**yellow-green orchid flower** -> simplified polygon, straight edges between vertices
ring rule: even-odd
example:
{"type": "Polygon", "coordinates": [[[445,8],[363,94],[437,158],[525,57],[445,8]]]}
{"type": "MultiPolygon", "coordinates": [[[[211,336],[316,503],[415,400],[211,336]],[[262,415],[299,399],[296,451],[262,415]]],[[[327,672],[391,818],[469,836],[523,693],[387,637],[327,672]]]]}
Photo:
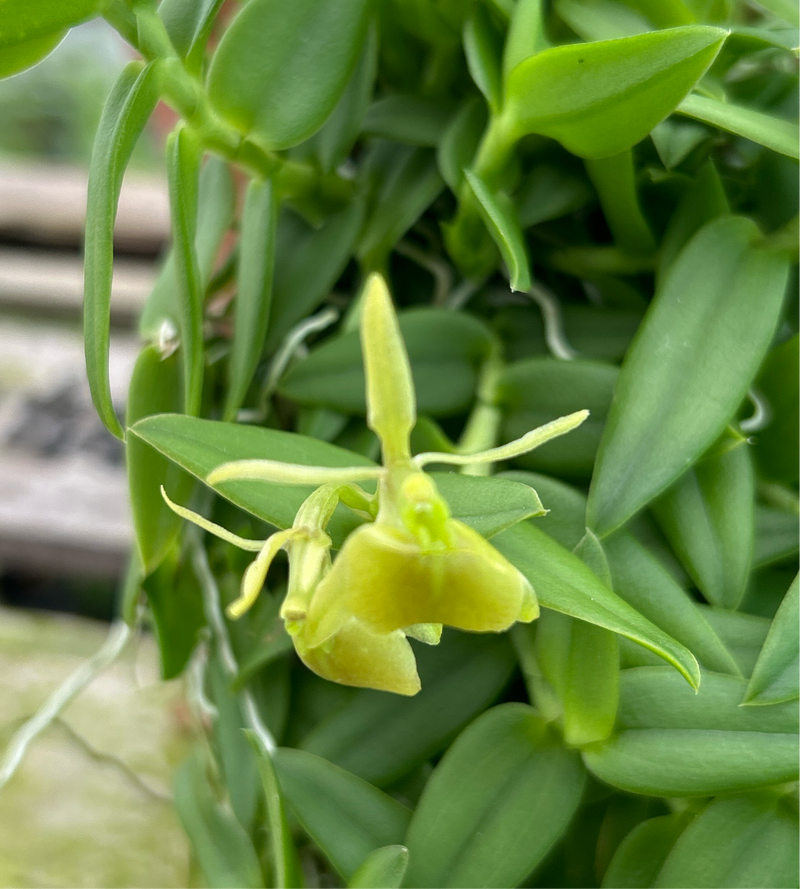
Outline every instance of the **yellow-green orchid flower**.
{"type": "Polygon", "coordinates": [[[180,514],[230,542],[260,553],[244,575],[241,597],[229,607],[229,615],[236,618],[251,606],[262,586],[270,563],[281,547],[289,554],[289,588],[281,613],[299,656],[314,672],[333,681],[413,695],[420,687],[413,653],[406,636],[436,645],[443,625],[474,632],[501,632],[517,621],[529,622],[538,616],[538,603],[528,580],[478,533],[453,517],[424,466],[433,462],[463,465],[504,460],[526,452],[579,426],[589,413],[580,411],[536,429],[514,442],[473,455],[429,453],[410,455],[410,434],[416,422],[416,405],[409,362],[385,280],[376,274],[368,279],[363,296],[361,332],[367,387],[367,423],[382,441],[382,467],[313,467],[266,460],[239,461],[221,465],[207,477],[211,485],[230,479],[262,479],[277,483],[321,486],[302,504],[291,529],[277,533],[264,542],[245,541],[181,507],[170,504],[180,514]],[[371,520],[351,533],[332,565],[330,557],[331,542],[324,530],[339,501],[371,520]],[[355,483],[377,480],[377,493],[370,495],[355,483]]]}

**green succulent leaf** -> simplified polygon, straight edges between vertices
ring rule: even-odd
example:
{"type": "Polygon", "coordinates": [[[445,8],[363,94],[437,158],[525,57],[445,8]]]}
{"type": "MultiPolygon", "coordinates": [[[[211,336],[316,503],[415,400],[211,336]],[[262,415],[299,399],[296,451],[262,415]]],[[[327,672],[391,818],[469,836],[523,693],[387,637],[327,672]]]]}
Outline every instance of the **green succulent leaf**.
{"type": "Polygon", "coordinates": [[[501,64],[502,54],[502,39],[491,12],[484,3],[476,3],[467,19],[464,30],[464,52],[471,77],[486,100],[492,113],[497,115],[501,110],[503,98],[503,88],[501,64]]]}
{"type": "MultiPolygon", "coordinates": [[[[468,315],[427,308],[399,313],[400,328],[409,354],[419,410],[434,416],[458,413],[468,407],[475,391],[479,366],[491,348],[492,334],[484,324],[468,315]]],[[[366,414],[365,381],[361,346],[358,333],[354,331],[328,341],[291,369],[283,378],[280,388],[281,395],[304,404],[326,407],[348,413],[366,414]]]]}
{"type": "Polygon", "coordinates": [[[754,794],[738,798],[714,800],[690,823],[677,839],[652,886],[656,887],[705,886],[745,887],[754,885],[791,886],[798,882],[798,859],[797,842],[798,822],[796,810],[775,794],[754,794]]]}
{"type": "Polygon", "coordinates": [[[513,703],[490,709],[468,727],[456,740],[429,779],[410,825],[406,842],[411,856],[405,885],[412,886],[516,886],[544,857],[566,829],[580,801],[585,777],[578,755],[565,750],[541,718],[528,705],[513,703]]]}
{"type": "Polygon", "coordinates": [[[671,814],[649,819],[636,826],[619,845],[603,878],[602,885],[603,889],[641,889],[653,886],[666,859],[686,825],[686,817],[679,814],[671,814]]]}
{"type": "Polygon", "coordinates": [[[346,705],[321,722],[301,743],[302,748],[325,758],[373,783],[384,786],[396,781],[444,749],[461,728],[476,717],[494,701],[508,682],[516,665],[511,647],[503,636],[465,634],[445,631],[439,647],[415,646],[422,691],[412,698],[403,698],[369,690],[359,690],[346,705]]]}
{"type": "Polygon", "coordinates": [[[675,261],[649,309],[623,365],[600,447],[588,503],[588,523],[601,536],[607,535],[668,486],[718,438],[743,399],[773,335],[781,309],[788,272],[786,260],[757,246],[758,232],[751,220],[730,216],[708,223],[693,237],[675,261]]]}
{"type": "Polygon", "coordinates": [[[8,77],[30,68],[49,55],[59,44],[63,38],[63,33],[58,32],[51,34],[45,34],[20,43],[5,47],[0,46],[0,78],[8,77]]]}
{"type": "Polygon", "coordinates": [[[180,323],[181,346],[184,374],[184,404],[187,415],[198,415],[201,405],[204,372],[203,313],[203,291],[196,246],[199,178],[202,149],[197,136],[185,127],[180,127],[168,136],[166,149],[167,171],[172,219],[172,226],[180,323]]]}
{"type": "Polygon", "coordinates": [[[554,47],[539,53],[517,65],[507,76],[504,117],[511,132],[518,136],[535,133],[555,138],[574,154],[588,158],[602,158],[624,152],[643,139],[657,124],[671,113],[710,66],[727,36],[726,32],[714,27],[692,25],[612,40],[554,47]]]}
{"type": "Polygon", "coordinates": [[[451,104],[433,101],[409,95],[395,94],[377,100],[370,105],[363,120],[362,131],[367,135],[393,140],[400,143],[415,146],[436,147],[452,115],[453,108],[451,104]]]}
{"type": "Polygon", "coordinates": [[[581,560],[529,523],[522,523],[497,536],[493,544],[532,582],[541,606],[569,615],[610,630],[650,649],[673,665],[694,688],[700,683],[700,675],[696,660],[691,652],[640,614],[603,584],[581,560]]]}
{"type": "Polygon", "coordinates": [[[798,744],[797,735],[797,708],[790,704],[756,709],[739,707],[745,687],[743,680],[720,674],[704,674],[700,690],[696,695],[666,669],[645,667],[623,672],[620,690],[618,734],[607,741],[584,749],[584,760],[591,771],[602,780],[626,791],[668,796],[700,796],[740,792],[797,779],[798,744]]]}
{"type": "Polygon", "coordinates": [[[346,0],[333,6],[320,6],[312,0],[255,0],[246,5],[227,29],[214,55],[208,75],[208,95],[216,110],[242,132],[268,149],[284,149],[298,144],[319,130],[338,102],[357,63],[367,28],[370,4],[367,0],[346,0]],[[252,71],[258,71],[258,78],[253,80],[252,71]]]}
{"type": "Polygon", "coordinates": [[[329,217],[317,228],[312,228],[293,213],[284,209],[278,225],[271,311],[265,347],[267,353],[273,352],[294,325],[315,309],[328,294],[345,266],[355,243],[364,220],[365,209],[362,201],[355,200],[329,217]],[[308,256],[314,256],[314,262],[308,262],[308,256]]]}
{"type": "Polygon", "coordinates": [[[794,700],[800,695],[798,676],[798,661],[799,653],[798,634],[800,582],[796,575],[773,620],[752,672],[743,702],[752,705],[765,705],[794,700]]]}
{"type": "Polygon", "coordinates": [[[157,63],[144,65],[132,61],[123,71],[110,93],[103,111],[92,151],[89,172],[84,262],[84,338],[87,374],[93,401],[101,419],[112,434],[123,439],[123,431],[112,403],[108,367],[111,289],[113,269],[113,229],[123,176],[134,147],[157,102],[157,63]]]}
{"type": "Polygon", "coordinates": [[[158,14],[164,23],[173,46],[181,57],[186,59],[199,48],[203,48],[210,34],[223,0],[163,0],[158,7],[158,14]]]}
{"type": "Polygon", "coordinates": [[[312,837],[344,879],[350,880],[366,857],[377,848],[402,842],[412,814],[405,806],[359,777],[318,756],[302,750],[281,748],[274,755],[274,765],[283,795],[308,834],[312,837]]]}
{"type": "Polygon", "coordinates": [[[711,453],[689,470],[654,505],[654,513],[662,529],[690,575],[710,603],[734,609],[743,597],[748,579],[753,550],[755,525],[754,517],[755,489],[751,458],[746,445],[741,444],[721,453],[711,453]]]}
{"type": "Polygon", "coordinates": [[[348,883],[348,889],[398,889],[402,886],[408,865],[409,855],[408,849],[401,845],[389,845],[374,850],[362,863],[353,875],[348,883]]]}
{"type": "Polygon", "coordinates": [[[208,778],[206,762],[199,750],[195,750],[176,773],[174,784],[176,809],[203,874],[211,889],[234,889],[238,887],[256,889],[265,885],[256,853],[251,840],[233,815],[216,800],[208,778]]]}
{"type": "Polygon", "coordinates": [[[696,656],[701,666],[709,670],[738,674],[739,668],[735,660],[696,604],[654,554],[629,533],[620,532],[603,541],[611,569],[615,592],[646,617],[683,644],[696,656]]]}
{"type": "MultiPolygon", "coordinates": [[[[180,519],[164,502],[160,492],[162,484],[180,501],[187,500],[194,483],[193,478],[141,439],[131,435],[127,442],[126,458],[132,516],[138,548],[145,574],[149,574],[156,568],[176,540],[181,524],[180,519]]],[[[141,353],[134,368],[129,389],[126,410],[126,424],[128,428],[144,417],[178,410],[182,404],[182,384],[180,362],[177,354],[164,358],[153,346],[148,346],[141,353]]]]}
{"type": "Polygon", "coordinates": [[[466,179],[479,204],[484,221],[502,256],[508,272],[512,291],[526,291],[530,289],[531,283],[530,265],[524,238],[512,200],[501,192],[492,193],[484,181],[475,173],[469,170],[465,170],[466,179]]]}
{"type": "Polygon", "coordinates": [[[800,134],[797,124],[748,108],[726,103],[706,96],[693,94],[686,97],[678,106],[676,112],[714,126],[725,131],[751,140],[785,156],[797,159],[800,154],[800,134]]]}
{"type": "MultiPolygon", "coordinates": [[[[199,176],[196,233],[194,247],[203,288],[207,287],[211,279],[224,237],[231,224],[234,208],[234,185],[228,164],[217,158],[209,157],[204,164],[199,176]]],[[[168,255],[140,317],[139,328],[140,335],[147,340],[156,342],[160,339],[162,325],[166,322],[177,331],[181,322],[181,314],[175,254],[173,249],[168,255]]]]}
{"type": "Polygon", "coordinates": [[[102,0],[38,0],[34,3],[22,2],[18,0],[1,0],[0,6],[0,50],[29,43],[39,39],[52,39],[57,34],[99,14],[103,5],[102,0]]]}
{"type": "Polygon", "coordinates": [[[272,183],[253,180],[248,187],[241,225],[235,323],[230,362],[230,376],[224,413],[226,419],[233,420],[243,401],[262,354],[269,324],[272,292],[272,286],[279,204],[272,183]]]}

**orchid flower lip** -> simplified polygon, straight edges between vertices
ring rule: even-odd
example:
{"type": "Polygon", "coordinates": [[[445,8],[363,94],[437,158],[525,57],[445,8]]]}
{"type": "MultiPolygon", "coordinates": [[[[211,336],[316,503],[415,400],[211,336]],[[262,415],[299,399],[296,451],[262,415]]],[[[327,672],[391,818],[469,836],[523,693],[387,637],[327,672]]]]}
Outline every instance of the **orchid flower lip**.
{"type": "Polygon", "coordinates": [[[226,481],[241,480],[260,480],[289,485],[324,485],[332,482],[341,483],[374,480],[378,479],[384,471],[380,466],[333,467],[286,463],[278,461],[254,459],[235,461],[220,465],[207,476],[207,483],[213,486],[226,481]]]}

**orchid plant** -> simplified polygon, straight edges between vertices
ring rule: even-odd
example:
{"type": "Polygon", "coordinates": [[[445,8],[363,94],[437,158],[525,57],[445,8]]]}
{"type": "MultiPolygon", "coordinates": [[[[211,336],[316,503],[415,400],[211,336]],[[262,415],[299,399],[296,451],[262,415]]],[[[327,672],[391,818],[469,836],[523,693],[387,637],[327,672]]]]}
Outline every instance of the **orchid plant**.
{"type": "Polygon", "coordinates": [[[262,541],[246,540],[171,501],[162,486],[162,495],[176,513],[226,541],[259,554],[244,573],[240,597],[228,607],[229,617],[238,618],[253,605],[263,586],[271,563],[281,549],[288,551],[290,571],[288,590],[280,612],[300,658],[314,673],[336,682],[413,696],[421,686],[408,636],[429,644],[438,644],[444,625],[471,632],[502,632],[518,621],[528,623],[540,614],[535,592],[526,577],[476,531],[453,517],[424,466],[438,462],[463,466],[512,459],[576,428],[590,415],[586,409],[561,417],[502,446],[471,454],[428,452],[411,456],[410,435],[416,421],[416,402],[409,360],[385,279],[375,272],[365,283],[361,313],[361,338],[366,378],[367,422],[381,442],[383,466],[331,468],[255,459],[223,463],[208,476],[209,485],[232,480],[266,480],[274,483],[319,486],[299,508],[293,526],[262,541]],[[351,533],[333,564],[327,524],[340,501],[367,521],[351,533]],[[371,494],[357,483],[377,482],[377,490],[371,494]]]}

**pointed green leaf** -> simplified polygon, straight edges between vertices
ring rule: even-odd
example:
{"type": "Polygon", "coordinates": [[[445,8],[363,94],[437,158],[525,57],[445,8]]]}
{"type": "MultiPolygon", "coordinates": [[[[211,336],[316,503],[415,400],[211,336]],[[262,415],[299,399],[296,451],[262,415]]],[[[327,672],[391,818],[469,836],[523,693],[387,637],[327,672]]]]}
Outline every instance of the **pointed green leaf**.
{"type": "Polygon", "coordinates": [[[630,148],[646,136],[656,124],[670,114],[710,66],[727,35],[721,29],[703,26],[688,26],[593,43],[559,46],[541,52],[516,66],[507,76],[505,116],[510,130],[519,137],[533,132],[557,139],[572,153],[582,157],[600,158],[618,154],[630,148]]]}
{"type": "Polygon", "coordinates": [[[705,887],[745,887],[756,886],[789,887],[798,885],[798,813],[788,802],[773,794],[754,795],[744,797],[714,800],[697,816],[679,836],[652,886],[661,888],[690,886],[705,887]]]}
{"type": "Polygon", "coordinates": [[[380,848],[369,854],[352,876],[348,884],[348,889],[399,889],[402,885],[408,865],[409,856],[408,849],[401,845],[391,845],[380,848]]]}
{"type": "Polygon", "coordinates": [[[644,320],[623,365],[599,451],[588,504],[588,524],[601,536],[607,535],[668,486],[717,439],[741,403],[771,340],[781,309],[788,271],[788,261],[757,246],[758,231],[751,221],[737,216],[711,221],[694,236],[671,267],[644,320]]]}
{"type": "Polygon", "coordinates": [[[740,674],[746,677],[751,675],[754,666],[769,630],[770,619],[746,613],[727,610],[722,608],[697,605],[697,607],[738,665],[740,674]]]}
{"type": "Polygon", "coordinates": [[[797,708],[790,704],[755,709],[739,707],[745,685],[743,680],[720,674],[705,674],[699,691],[696,695],[668,670],[659,667],[625,670],[622,675],[617,735],[608,741],[584,749],[585,764],[602,780],[626,791],[669,796],[700,796],[737,792],[797,779],[797,708]]]}
{"type": "Polygon", "coordinates": [[[47,34],[7,47],[0,46],[0,78],[5,78],[18,73],[32,67],[50,54],[60,43],[64,35],[60,31],[52,34],[47,34]]]}
{"type": "Polygon", "coordinates": [[[756,110],[726,103],[706,96],[692,94],[683,99],[676,109],[678,113],[717,127],[725,131],[744,137],[784,155],[797,159],[800,154],[800,135],[797,124],[777,118],[756,110]]]}
{"type": "Polygon", "coordinates": [[[315,138],[319,158],[323,168],[327,173],[336,170],[347,158],[359,134],[373,92],[378,62],[378,29],[374,22],[368,28],[361,54],[349,82],[331,115],[315,138]]]}
{"type": "Polygon", "coordinates": [[[502,48],[502,39],[488,8],[482,3],[476,3],[465,24],[463,37],[464,51],[470,75],[487,102],[493,114],[499,114],[502,105],[503,89],[501,66],[502,48]]]}
{"type": "Polygon", "coordinates": [[[531,283],[530,266],[524,236],[520,227],[514,206],[510,199],[502,193],[492,193],[480,177],[470,170],[465,170],[466,179],[479,204],[481,214],[494,241],[500,251],[508,272],[512,291],[526,291],[530,289],[531,283]]]}
{"type": "Polygon", "coordinates": [[[276,236],[279,203],[272,183],[252,180],[248,188],[241,223],[234,336],[231,347],[230,376],[224,411],[225,419],[233,420],[243,401],[262,354],[269,324],[276,236]]]}
{"type": "Polygon", "coordinates": [[[438,144],[437,151],[437,166],[442,177],[455,194],[460,190],[464,169],[472,164],[486,123],[486,114],[485,105],[477,95],[465,101],[454,115],[438,144]]]}
{"type": "Polygon", "coordinates": [[[389,253],[408,230],[420,217],[442,191],[444,184],[439,174],[434,154],[431,149],[420,147],[393,146],[396,152],[393,165],[382,183],[373,209],[363,228],[356,252],[359,259],[367,268],[380,268],[389,253]]]}
{"type": "Polygon", "coordinates": [[[604,547],[608,557],[616,592],[642,614],[687,647],[706,669],[735,674],[740,673],[737,663],[690,596],[682,589],[669,572],[653,554],[629,533],[617,533],[604,541],[604,547]]]}
{"type": "Polygon", "coordinates": [[[172,43],[180,56],[185,59],[197,49],[203,47],[210,34],[223,0],[162,0],[158,7],[158,14],[164,23],[172,43]]]}
{"type": "Polygon", "coordinates": [[[565,830],[580,802],[585,776],[577,755],[564,749],[542,719],[528,705],[513,703],[490,709],[468,727],[448,751],[428,781],[409,828],[407,843],[411,857],[405,885],[412,887],[517,886],[543,858],[565,830]]]}
{"type": "Polygon", "coordinates": [[[449,103],[437,102],[412,95],[392,94],[377,100],[368,108],[361,127],[363,134],[415,146],[436,147],[448,123],[453,111],[453,106],[449,103]]]}
{"type": "Polygon", "coordinates": [[[657,281],[659,290],[667,272],[678,254],[695,233],[707,223],[721,216],[729,214],[730,210],[723,186],[713,162],[709,160],[702,166],[686,189],[668,224],[660,245],[657,272],[657,281]]]}
{"type": "Polygon", "coordinates": [[[545,49],[549,46],[544,27],[544,3],[540,0],[519,0],[515,4],[506,39],[503,57],[503,80],[507,83],[511,72],[522,62],[545,49]]]}
{"type": "Polygon", "coordinates": [[[516,665],[512,650],[504,636],[463,634],[446,630],[438,647],[414,646],[423,689],[414,697],[406,698],[368,690],[360,690],[354,694],[349,703],[320,723],[302,742],[302,748],[318,754],[376,784],[388,785],[443,750],[462,727],[473,719],[494,701],[508,682],[516,665]]]}
{"type": "Polygon", "coordinates": [[[157,102],[157,62],[144,66],[138,62],[131,62],[123,71],[113,88],[106,102],[95,139],[89,168],[84,261],[84,337],[87,374],[94,404],[104,424],[116,437],[123,438],[123,432],[112,403],[108,371],[110,309],[113,266],[113,227],[124,173],[134,147],[157,102]]]}
{"type": "Polygon", "coordinates": [[[698,686],[700,675],[696,660],[686,648],[649,621],[606,587],[581,560],[529,523],[522,523],[497,536],[492,542],[530,581],[542,606],[586,621],[624,636],[656,653],[677,668],[692,686],[698,686]]]}
{"type": "Polygon", "coordinates": [[[257,855],[248,836],[232,814],[218,803],[209,784],[205,762],[199,749],[193,752],[185,763],[179,768],[175,778],[175,803],[178,815],[191,843],[192,849],[210,889],[236,889],[243,886],[252,889],[264,886],[257,855]]]}
{"type": "MultiPolygon", "coordinates": [[[[370,466],[372,462],[357,454],[318,440],[277,430],[205,420],[178,415],[163,415],[142,420],[131,431],[203,481],[212,470],[223,463],[246,459],[267,459],[310,465],[341,466],[370,466]]],[[[215,486],[215,490],[232,502],[267,522],[284,529],[290,526],[299,507],[314,488],[307,486],[289,486],[260,481],[227,481],[215,486]]],[[[361,522],[356,515],[340,506],[327,528],[337,545],[361,522]]]]}
{"type": "Polygon", "coordinates": [[[798,699],[800,692],[798,678],[798,661],[799,653],[798,634],[800,582],[796,576],[773,620],[754,668],[744,698],[744,704],[763,705],[798,699]]]}
{"type": "Polygon", "coordinates": [[[753,554],[755,486],[750,454],[746,443],[721,453],[712,453],[683,475],[654,505],[654,513],[663,532],[690,575],[710,603],[736,609],[745,591],[753,554]]]}
{"type": "Polygon", "coordinates": [[[404,837],[411,815],[407,808],[363,779],[314,754],[301,750],[281,748],[275,752],[274,763],[283,795],[307,832],[346,881],[351,878],[369,853],[379,847],[399,843],[404,837]]]}
{"type": "Polygon", "coordinates": [[[103,0],[36,0],[36,2],[20,2],[20,0],[1,0],[0,5],[0,49],[11,47],[39,38],[61,32],[99,14],[103,0]]]}
{"type": "Polygon", "coordinates": [[[347,263],[364,219],[364,203],[356,200],[330,217],[317,229],[313,229],[290,211],[283,209],[278,226],[271,313],[266,345],[267,353],[275,350],[292,327],[315,309],[328,294],[347,263]],[[314,256],[314,262],[307,261],[309,256],[314,256]]]}
{"type": "Polygon", "coordinates": [[[274,875],[274,886],[278,889],[291,889],[303,886],[302,876],[296,850],[286,815],[274,764],[252,731],[246,731],[249,741],[256,753],[261,781],[266,803],[271,851],[271,858],[274,875]]]}
{"type": "Polygon", "coordinates": [[[300,143],[320,128],[337,103],[357,62],[366,31],[370,4],[367,0],[343,0],[335,5],[321,6],[314,0],[255,0],[243,8],[226,30],[214,55],[208,77],[209,98],[220,115],[268,149],[284,149],[300,143]]]}
{"type": "MultiPolygon", "coordinates": [[[[224,236],[231,223],[234,207],[234,185],[228,165],[218,158],[208,157],[201,170],[198,191],[197,227],[195,241],[195,248],[203,289],[207,286],[211,278],[224,236]]],[[[180,326],[181,314],[175,255],[172,249],[165,261],[155,285],[143,309],[139,325],[140,336],[156,343],[160,337],[162,324],[167,320],[177,331],[180,326]]]]}
{"type": "Polygon", "coordinates": [[[181,555],[177,546],[169,551],[152,573],[142,580],[141,587],[145,591],[152,616],[160,657],[161,677],[166,680],[174,678],[182,673],[198,643],[198,634],[206,623],[200,586],[189,559],[181,555]]]}
{"type": "Polygon", "coordinates": [[[184,401],[186,414],[195,415],[199,413],[202,394],[204,363],[203,324],[203,291],[195,242],[197,233],[198,189],[202,149],[196,136],[185,127],[180,127],[168,136],[166,151],[167,169],[179,306],[181,343],[180,348],[183,360],[184,376],[184,401]]]}
{"type": "Polygon", "coordinates": [[[506,479],[464,475],[450,472],[431,472],[438,489],[447,502],[453,515],[476,530],[484,537],[490,538],[523,520],[542,515],[546,512],[535,490],[530,486],[506,479]]]}
{"type": "Polygon", "coordinates": [[[686,817],[678,814],[672,814],[649,819],[636,826],[625,838],[617,849],[603,878],[602,889],[648,889],[653,886],[663,864],[686,825],[686,817]]]}

